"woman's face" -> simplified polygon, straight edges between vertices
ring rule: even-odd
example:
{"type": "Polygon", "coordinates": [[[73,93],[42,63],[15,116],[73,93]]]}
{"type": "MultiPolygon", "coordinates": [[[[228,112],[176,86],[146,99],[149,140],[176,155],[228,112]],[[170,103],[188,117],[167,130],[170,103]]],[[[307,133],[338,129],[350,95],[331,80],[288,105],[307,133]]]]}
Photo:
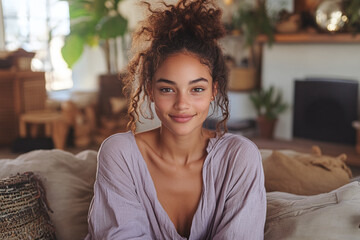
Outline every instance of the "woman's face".
{"type": "Polygon", "coordinates": [[[151,98],[155,105],[156,114],[161,121],[162,127],[177,135],[187,135],[197,130],[201,130],[203,123],[207,117],[210,104],[216,95],[216,90],[213,86],[212,78],[208,67],[200,62],[198,58],[192,55],[184,53],[177,53],[168,57],[160,66],[157,70],[154,75],[152,86],[152,93],[151,98]]]}

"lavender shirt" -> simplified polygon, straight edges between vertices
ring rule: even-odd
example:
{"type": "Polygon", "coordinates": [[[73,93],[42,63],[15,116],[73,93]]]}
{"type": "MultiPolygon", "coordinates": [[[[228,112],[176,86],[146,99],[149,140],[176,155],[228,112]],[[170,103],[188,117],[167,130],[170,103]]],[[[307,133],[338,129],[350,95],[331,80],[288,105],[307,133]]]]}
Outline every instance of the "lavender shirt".
{"type": "MultiPolygon", "coordinates": [[[[206,149],[208,154],[204,162],[202,171],[203,185],[201,198],[193,219],[189,239],[243,239],[248,240],[263,239],[263,235],[266,212],[266,195],[264,185],[264,178],[260,154],[256,146],[249,140],[241,136],[227,133],[220,138],[211,138],[206,149]]],[[[94,195],[88,215],[89,233],[85,239],[185,239],[178,234],[175,227],[158,200],[152,179],[132,133],[128,132],[114,135],[105,140],[100,149],[98,156],[97,178],[94,187],[94,195]]]]}

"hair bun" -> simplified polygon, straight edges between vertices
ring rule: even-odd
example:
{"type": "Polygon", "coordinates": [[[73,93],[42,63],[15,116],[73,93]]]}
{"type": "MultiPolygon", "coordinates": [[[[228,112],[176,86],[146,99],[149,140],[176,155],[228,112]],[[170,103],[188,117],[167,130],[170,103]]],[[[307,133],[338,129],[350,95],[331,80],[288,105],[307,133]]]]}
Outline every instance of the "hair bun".
{"type": "Polygon", "coordinates": [[[212,0],[180,0],[178,4],[174,5],[168,5],[164,2],[165,9],[155,10],[151,10],[149,4],[149,9],[152,14],[150,16],[147,20],[147,26],[143,28],[143,32],[147,31],[155,41],[160,40],[162,41],[166,39],[171,40],[178,38],[183,39],[195,39],[206,42],[217,40],[225,35],[225,30],[223,25],[221,22],[222,11],[215,4],[212,0]]]}

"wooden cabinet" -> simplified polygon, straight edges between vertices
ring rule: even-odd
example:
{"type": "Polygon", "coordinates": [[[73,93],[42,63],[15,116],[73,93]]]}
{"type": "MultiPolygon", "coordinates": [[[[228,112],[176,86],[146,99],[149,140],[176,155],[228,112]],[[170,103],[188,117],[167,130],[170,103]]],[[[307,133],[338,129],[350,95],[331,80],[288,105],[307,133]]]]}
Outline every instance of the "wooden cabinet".
{"type": "Polygon", "coordinates": [[[10,145],[18,137],[18,126],[20,113],[37,110],[41,110],[45,108],[46,95],[45,80],[45,76],[44,72],[35,72],[25,71],[21,72],[5,71],[0,71],[0,145],[10,145]]]}

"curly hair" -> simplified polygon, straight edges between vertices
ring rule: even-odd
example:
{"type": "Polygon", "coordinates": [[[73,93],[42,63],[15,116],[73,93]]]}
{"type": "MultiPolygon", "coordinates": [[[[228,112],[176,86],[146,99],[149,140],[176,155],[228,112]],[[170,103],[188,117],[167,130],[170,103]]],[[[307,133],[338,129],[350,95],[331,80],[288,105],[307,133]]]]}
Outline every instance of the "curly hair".
{"type": "Polygon", "coordinates": [[[127,74],[124,80],[125,85],[124,92],[131,95],[130,103],[128,112],[130,117],[128,126],[134,133],[136,129],[136,123],[139,119],[140,113],[144,118],[153,119],[154,115],[151,109],[150,93],[154,74],[167,57],[173,54],[181,52],[186,52],[197,56],[202,64],[208,65],[213,81],[213,88],[216,83],[218,92],[213,105],[213,112],[221,110],[221,118],[216,127],[216,132],[227,132],[226,123],[229,117],[227,89],[228,72],[222,50],[217,41],[226,34],[221,19],[222,12],[215,4],[212,0],[181,0],[175,5],[168,5],[163,2],[165,9],[151,9],[150,3],[142,2],[147,5],[150,14],[147,19],[143,21],[140,28],[134,33],[132,50],[136,53],[127,66],[127,74]],[[141,106],[147,99],[149,116],[145,116],[141,106]]]}

